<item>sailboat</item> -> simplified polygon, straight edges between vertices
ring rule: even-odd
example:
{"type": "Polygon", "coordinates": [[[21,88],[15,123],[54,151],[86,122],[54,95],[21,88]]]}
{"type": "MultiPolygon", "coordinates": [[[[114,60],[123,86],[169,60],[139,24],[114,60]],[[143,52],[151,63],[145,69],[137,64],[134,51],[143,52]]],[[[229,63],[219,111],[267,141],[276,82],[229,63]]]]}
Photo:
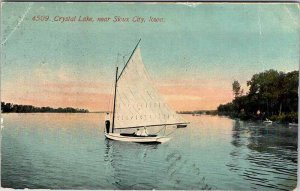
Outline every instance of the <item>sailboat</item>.
{"type": "Polygon", "coordinates": [[[140,135],[136,133],[127,133],[115,132],[116,130],[120,131],[128,129],[143,129],[147,130],[149,128],[156,127],[165,128],[169,126],[185,125],[189,122],[185,122],[181,116],[180,116],[168,106],[157,92],[147,71],[142,60],[141,51],[139,47],[140,39],[131,54],[125,65],[118,75],[118,67],[116,67],[113,108],[111,122],[112,120],[112,126],[108,123],[109,127],[106,128],[105,137],[112,140],[141,143],[164,143],[171,139],[168,136],[156,134],[144,134],[140,135]]]}

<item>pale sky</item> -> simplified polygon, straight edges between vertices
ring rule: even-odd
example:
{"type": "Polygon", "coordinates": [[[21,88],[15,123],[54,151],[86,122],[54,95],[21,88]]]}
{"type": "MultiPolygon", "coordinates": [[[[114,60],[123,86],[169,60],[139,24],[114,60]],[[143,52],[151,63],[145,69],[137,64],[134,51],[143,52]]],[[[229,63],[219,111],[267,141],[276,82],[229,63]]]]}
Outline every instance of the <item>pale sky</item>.
{"type": "Polygon", "coordinates": [[[231,84],[235,79],[240,81],[243,87],[253,74],[270,69],[288,72],[294,70],[298,70],[299,56],[299,8],[296,3],[284,4],[260,4],[200,3],[196,4],[150,3],[2,3],[2,13],[1,39],[2,48],[1,75],[1,101],[23,104],[29,104],[37,106],[64,107],[69,106],[83,108],[93,111],[108,110],[109,100],[112,96],[112,86],[116,64],[122,67],[139,39],[142,39],[140,46],[144,63],[161,95],[174,110],[216,109],[219,104],[228,102],[232,100],[231,84]],[[62,23],[53,21],[54,16],[89,16],[94,18],[119,16],[131,18],[135,16],[143,17],[147,20],[151,17],[163,18],[165,22],[157,23],[134,23],[68,22],[62,23]],[[31,20],[36,15],[49,16],[49,21],[39,22],[31,20]]]}

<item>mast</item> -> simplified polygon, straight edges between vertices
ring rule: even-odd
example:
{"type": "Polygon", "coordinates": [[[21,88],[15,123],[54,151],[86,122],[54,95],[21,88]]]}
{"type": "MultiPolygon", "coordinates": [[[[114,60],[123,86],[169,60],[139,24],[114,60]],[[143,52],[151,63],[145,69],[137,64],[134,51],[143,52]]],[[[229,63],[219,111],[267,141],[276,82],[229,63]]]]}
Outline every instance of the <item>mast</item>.
{"type": "Polygon", "coordinates": [[[114,133],[115,114],[116,98],[117,82],[121,76],[123,72],[130,60],[139,44],[141,40],[140,38],[139,40],[133,51],[125,65],[120,74],[118,78],[118,67],[116,67],[115,85],[114,93],[114,97],[113,112],[112,127],[112,133],[114,133]]]}
{"type": "Polygon", "coordinates": [[[114,133],[114,127],[115,117],[115,113],[116,99],[116,93],[117,87],[118,73],[118,67],[116,67],[116,71],[115,82],[114,97],[113,112],[112,127],[112,133],[114,133]]]}

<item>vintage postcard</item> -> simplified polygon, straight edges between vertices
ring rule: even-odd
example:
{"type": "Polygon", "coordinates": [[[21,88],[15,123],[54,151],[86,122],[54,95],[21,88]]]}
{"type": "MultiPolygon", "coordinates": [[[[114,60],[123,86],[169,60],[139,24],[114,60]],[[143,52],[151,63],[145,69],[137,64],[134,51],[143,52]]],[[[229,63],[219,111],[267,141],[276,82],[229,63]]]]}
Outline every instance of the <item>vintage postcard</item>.
{"type": "Polygon", "coordinates": [[[299,5],[295,3],[224,3],[200,2],[194,3],[155,2],[1,2],[1,187],[14,189],[137,190],[297,190],[298,146],[299,29],[299,5]]]}

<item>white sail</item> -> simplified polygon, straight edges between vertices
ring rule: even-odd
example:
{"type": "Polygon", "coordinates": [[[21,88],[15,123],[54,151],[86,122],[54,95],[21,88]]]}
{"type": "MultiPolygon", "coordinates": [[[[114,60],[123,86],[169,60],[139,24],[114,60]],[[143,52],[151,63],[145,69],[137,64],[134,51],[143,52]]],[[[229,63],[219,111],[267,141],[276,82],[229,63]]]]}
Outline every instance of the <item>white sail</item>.
{"type": "Polygon", "coordinates": [[[145,68],[142,60],[141,53],[139,48],[137,48],[128,62],[124,69],[121,73],[117,82],[116,102],[115,115],[115,122],[114,129],[154,126],[158,126],[167,124],[171,124],[184,123],[183,119],[171,109],[170,109],[159,95],[154,87],[152,82],[145,68]]]}

